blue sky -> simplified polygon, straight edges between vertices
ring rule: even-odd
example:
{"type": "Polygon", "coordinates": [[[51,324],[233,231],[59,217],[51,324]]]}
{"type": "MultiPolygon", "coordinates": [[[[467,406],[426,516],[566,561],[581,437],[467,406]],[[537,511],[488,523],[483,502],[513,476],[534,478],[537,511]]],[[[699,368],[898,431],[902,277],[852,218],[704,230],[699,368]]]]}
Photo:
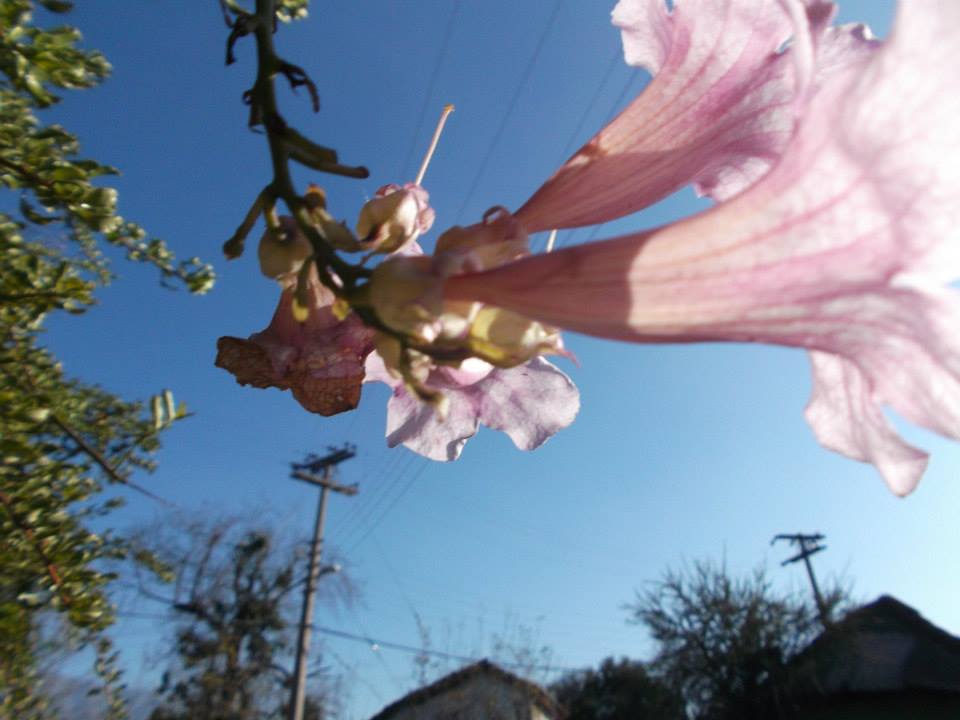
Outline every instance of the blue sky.
{"type": "MultiPolygon", "coordinates": [[[[591,665],[608,655],[648,656],[651,647],[641,629],[626,625],[622,605],[670,566],[710,557],[741,573],[766,560],[779,587],[806,590],[801,567],[778,568],[789,549],[768,547],[776,532],[821,531],[830,549],[815,558],[818,574],[851,582],[858,598],[894,594],[946,629],[960,635],[959,581],[953,567],[960,544],[958,522],[960,447],[909,428],[906,436],[935,453],[919,490],[903,501],[889,493],[873,470],[819,448],[801,417],[810,386],[808,362],[801,351],[751,346],[630,346],[570,335],[566,340],[581,364],[563,366],[581,388],[583,407],[576,423],[534,453],[518,452],[504,436],[482,430],[455,464],[436,464],[384,445],[386,389],[367,386],[359,411],[329,419],[308,415],[286,393],[241,388],[213,363],[218,335],[245,336],[267,325],[279,293],[257,270],[254,252],[227,265],[219,251],[270,174],[265,138],[249,131],[240,97],[255,74],[252,41],[239,42],[236,66],[223,67],[225,32],[216,2],[121,3],[87,0],[69,18],[115,65],[114,77],[99,89],[72,95],[49,115],[79,134],[85,154],[120,167],[120,211],[165,239],[181,254],[215,261],[220,279],[210,296],[198,298],[158,288],[153,272],[118,261],[119,278],[86,316],[52,321],[48,339],[69,372],[131,397],[171,387],[196,415],[169,432],[150,488],[181,508],[218,512],[264,511],[290,532],[309,532],[316,494],[288,478],[288,463],[347,440],[358,445],[358,458],[341,466],[340,480],[361,485],[358,497],[331,499],[327,540],[363,592],[353,611],[319,606],[316,623],[360,635],[416,645],[415,611],[425,619],[439,648],[472,655],[489,633],[520,626],[534,629],[560,667],[591,665]]],[[[309,20],[280,28],[279,53],[308,70],[319,86],[323,111],[313,116],[306,98],[281,89],[282,110],[291,124],[321,143],[336,147],[345,163],[368,165],[372,177],[364,182],[297,172],[297,182],[325,185],[333,214],[353,221],[361,204],[383,183],[411,181],[442,105],[457,105],[425,181],[439,219],[426,244],[449,224],[474,222],[492,204],[517,208],[562,161],[647,81],[621,63],[607,2],[397,2],[314,3],[309,20]]],[[[411,666],[407,655],[333,637],[318,637],[315,646],[353,689],[348,716],[363,719],[410,688],[411,666]]],[[[126,618],[118,629],[130,683],[155,683],[159,624],[126,618]]],[[[597,236],[661,224],[705,206],[687,190],[597,236]]],[[[888,31],[893,2],[843,1],[841,20],[867,20],[881,36],[888,31]]],[[[120,519],[131,526],[155,518],[161,509],[143,497],[132,496],[120,519]]],[[[561,242],[584,242],[590,231],[561,235],[561,242]]]]}

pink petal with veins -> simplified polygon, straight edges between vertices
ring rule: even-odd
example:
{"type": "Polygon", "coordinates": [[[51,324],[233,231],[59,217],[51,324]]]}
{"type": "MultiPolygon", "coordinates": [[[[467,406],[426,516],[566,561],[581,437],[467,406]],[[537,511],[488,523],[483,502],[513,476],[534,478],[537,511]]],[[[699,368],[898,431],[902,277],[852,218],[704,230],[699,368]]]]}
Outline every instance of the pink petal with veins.
{"type": "Polygon", "coordinates": [[[894,491],[902,495],[915,487],[923,470],[923,454],[902,442],[883,418],[880,405],[889,405],[910,421],[953,438],[960,437],[960,301],[958,293],[942,284],[960,277],[960,93],[947,69],[960,42],[960,4],[951,0],[911,0],[901,4],[892,36],[886,46],[820,81],[780,162],[760,181],[736,197],[694,217],[660,229],[529,258],[479,274],[450,278],[446,297],[495,304],[546,323],[599,336],[641,342],[742,341],[780,344],[813,349],[817,384],[808,415],[820,442],[849,456],[874,463],[894,491]]]}
{"type": "Polygon", "coordinates": [[[331,307],[333,296],[317,282],[309,287],[309,315],[303,324],[294,319],[292,308],[294,289],[287,289],[282,292],[278,306],[268,327],[246,339],[222,336],[217,343],[218,352],[215,364],[233,374],[239,384],[262,388],[271,387],[291,391],[299,403],[308,411],[327,416],[355,408],[359,402],[366,355],[372,350],[373,332],[352,314],[341,322],[334,316],[331,307]]]}
{"type": "Polygon", "coordinates": [[[811,68],[791,51],[777,51],[795,31],[793,19],[801,23],[797,36],[802,56],[811,55],[821,44],[834,45],[828,66],[855,61],[874,45],[870,41],[853,42],[863,33],[838,28],[825,32],[835,6],[821,0],[783,0],[797,11],[789,14],[780,3],[751,0],[678,0],[669,14],[663,0],[621,0],[614,11],[614,23],[622,28],[627,62],[645,67],[656,76],[635,101],[582,148],[515,214],[530,232],[605,222],[638,211],[693,182],[698,192],[719,200],[729,198],[760,178],[777,159],[795,129],[796,102],[820,68],[811,68]]]}
{"type": "Polygon", "coordinates": [[[927,465],[928,455],[904,442],[889,425],[877,403],[873,401],[863,373],[850,361],[836,355],[813,351],[810,355],[814,380],[812,395],[804,414],[821,444],[848,457],[871,463],[880,468],[889,487],[898,495],[905,495],[912,491],[927,465]]]}
{"type": "Polygon", "coordinates": [[[496,369],[486,378],[475,386],[475,399],[478,415],[482,423],[492,429],[505,432],[520,450],[532,450],[540,446],[555,433],[571,424],[580,410],[579,392],[568,376],[542,357],[537,357],[523,365],[507,369],[496,369]]]}

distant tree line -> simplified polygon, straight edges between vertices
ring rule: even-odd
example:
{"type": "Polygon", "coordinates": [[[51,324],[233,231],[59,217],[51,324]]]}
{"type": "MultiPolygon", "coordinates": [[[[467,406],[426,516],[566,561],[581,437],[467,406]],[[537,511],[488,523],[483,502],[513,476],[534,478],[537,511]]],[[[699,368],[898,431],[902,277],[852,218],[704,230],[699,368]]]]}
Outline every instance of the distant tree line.
{"type": "MultiPolygon", "coordinates": [[[[568,720],[775,720],[793,717],[788,674],[790,661],[823,630],[816,604],[806,594],[777,594],[761,568],[742,580],[731,576],[725,568],[702,562],[685,571],[668,571],[653,588],[639,594],[628,607],[631,623],[642,625],[657,644],[657,653],[650,662],[608,658],[597,668],[571,673],[550,686],[555,696],[569,710],[568,720]]],[[[825,598],[831,613],[837,614],[850,602],[846,591],[834,587],[825,598]]]]}

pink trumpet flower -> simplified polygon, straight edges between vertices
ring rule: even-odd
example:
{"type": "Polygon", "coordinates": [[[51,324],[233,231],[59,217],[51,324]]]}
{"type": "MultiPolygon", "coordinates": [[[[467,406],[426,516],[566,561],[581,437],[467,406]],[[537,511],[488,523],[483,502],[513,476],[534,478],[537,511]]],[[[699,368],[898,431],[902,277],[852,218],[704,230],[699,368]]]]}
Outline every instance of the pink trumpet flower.
{"type": "Polygon", "coordinates": [[[879,48],[861,29],[826,28],[831,4],[817,1],[676,0],[670,14],[661,0],[622,0],[614,16],[623,24],[628,58],[660,69],[659,75],[636,102],[583,149],[517,213],[528,230],[600,222],[635,211],[687,181],[723,200],[717,206],[672,225],[519,260],[484,272],[449,277],[444,288],[447,300],[489,303],[548,324],[601,337],[644,343],[714,341],[762,342],[805,348],[811,353],[814,382],[806,417],[820,443],[849,457],[874,464],[891,490],[901,496],[913,490],[926,468],[927,454],[902,440],[884,417],[882,406],[889,406],[909,421],[952,438],[960,438],[960,296],[948,284],[960,275],[960,93],[951,71],[960,42],[960,3],[955,0],[904,0],[889,39],[879,48]],[[794,23],[793,41],[786,52],[775,54],[783,29],[776,13],[794,23]]]}
{"type": "Polygon", "coordinates": [[[291,287],[282,291],[278,306],[268,327],[246,339],[225,336],[218,339],[216,365],[232,373],[239,384],[262,388],[272,387],[291,391],[298,402],[308,411],[327,416],[354,409],[359,402],[364,374],[364,359],[373,348],[373,333],[354,315],[340,321],[332,312],[333,294],[317,282],[308,289],[308,315],[305,322],[297,322],[293,312],[295,289],[291,287]]]}
{"type": "Polygon", "coordinates": [[[321,284],[314,267],[307,268],[303,297],[297,299],[297,281],[305,262],[312,262],[309,244],[292,218],[280,218],[280,236],[268,230],[261,239],[259,253],[261,272],[279,281],[281,293],[277,308],[267,328],[246,338],[222,337],[218,339],[215,365],[233,374],[239,384],[262,388],[273,387],[291,391],[297,401],[308,411],[327,416],[355,408],[359,402],[364,374],[364,360],[373,348],[374,332],[353,314],[341,320],[333,311],[334,293],[321,284]]]}

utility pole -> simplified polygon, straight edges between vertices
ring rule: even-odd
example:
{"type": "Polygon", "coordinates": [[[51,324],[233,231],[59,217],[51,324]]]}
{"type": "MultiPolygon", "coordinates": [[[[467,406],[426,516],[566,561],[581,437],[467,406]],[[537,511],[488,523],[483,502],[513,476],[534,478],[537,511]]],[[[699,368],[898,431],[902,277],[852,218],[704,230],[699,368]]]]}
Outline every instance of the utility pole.
{"type": "Polygon", "coordinates": [[[817,606],[822,625],[826,628],[831,622],[826,604],[818,586],[810,560],[810,556],[826,549],[826,545],[821,545],[820,541],[824,540],[825,536],[819,533],[809,534],[798,533],[794,534],[777,534],[771,542],[771,546],[782,539],[800,547],[799,552],[794,556],[782,562],[780,566],[785,566],[802,560],[804,562],[817,606]]]}
{"type": "Polygon", "coordinates": [[[289,707],[289,720],[303,720],[308,653],[312,632],[312,619],[317,581],[322,574],[339,571],[337,566],[320,569],[319,564],[323,540],[323,527],[325,518],[327,497],[330,490],[349,496],[355,495],[358,491],[358,485],[343,486],[332,481],[333,470],[336,465],[355,456],[355,447],[348,444],[341,449],[329,448],[330,453],[322,458],[311,454],[301,463],[292,463],[291,478],[321,487],[309,560],[309,566],[299,627],[296,658],[289,707]]]}

